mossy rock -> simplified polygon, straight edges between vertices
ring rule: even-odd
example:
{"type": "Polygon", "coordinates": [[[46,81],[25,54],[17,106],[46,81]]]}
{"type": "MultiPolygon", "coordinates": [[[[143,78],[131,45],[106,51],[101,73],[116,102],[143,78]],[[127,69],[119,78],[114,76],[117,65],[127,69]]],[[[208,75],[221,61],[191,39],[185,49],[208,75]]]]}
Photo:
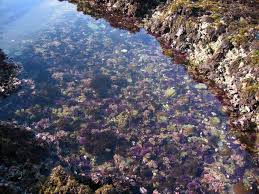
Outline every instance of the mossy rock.
{"type": "Polygon", "coordinates": [[[90,188],[89,186],[78,182],[74,177],[67,172],[65,170],[62,166],[56,166],[52,171],[50,175],[43,185],[41,189],[40,193],[45,194],[51,194],[55,193],[64,194],[70,193],[71,194],[92,194],[94,193],[90,188]]]}

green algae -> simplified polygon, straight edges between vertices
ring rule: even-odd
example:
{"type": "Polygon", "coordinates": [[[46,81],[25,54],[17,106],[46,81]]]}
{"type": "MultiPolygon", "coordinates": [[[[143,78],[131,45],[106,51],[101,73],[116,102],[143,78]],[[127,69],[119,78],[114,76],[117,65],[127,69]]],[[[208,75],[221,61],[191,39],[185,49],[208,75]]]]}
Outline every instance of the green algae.
{"type": "Polygon", "coordinates": [[[193,1],[187,0],[179,0],[172,2],[167,9],[169,10],[167,11],[175,12],[180,8],[184,6],[190,6],[190,3],[193,1]]]}
{"type": "Polygon", "coordinates": [[[74,177],[67,172],[65,170],[62,166],[58,166],[54,168],[53,169],[50,175],[45,182],[41,187],[40,193],[45,194],[59,193],[62,194],[72,193],[85,194],[91,194],[95,193],[91,190],[89,186],[79,183],[74,177]]]}
{"type": "Polygon", "coordinates": [[[110,184],[111,185],[107,184],[103,186],[95,191],[95,194],[110,194],[115,193],[114,190],[114,186],[110,184]]]}
{"type": "MultiPolygon", "coordinates": [[[[195,16],[195,12],[204,11],[202,10],[211,11],[212,15],[210,16],[215,20],[219,20],[220,18],[220,13],[223,13],[225,9],[224,8],[223,3],[222,5],[221,1],[203,0],[194,1],[186,0],[175,0],[167,5],[164,12],[165,14],[166,15],[170,14],[175,13],[181,9],[190,9],[195,16]]],[[[166,16],[164,16],[164,17],[165,18],[166,16]]]]}
{"type": "Polygon", "coordinates": [[[249,93],[254,93],[259,91],[259,83],[255,83],[255,84],[248,86],[247,86],[245,90],[249,93]]]}
{"type": "Polygon", "coordinates": [[[196,126],[189,124],[185,124],[187,125],[182,125],[182,128],[194,128],[196,126]]]}
{"type": "Polygon", "coordinates": [[[177,126],[174,124],[170,124],[167,126],[167,130],[176,130],[177,126]]]}
{"type": "Polygon", "coordinates": [[[259,50],[257,50],[253,51],[250,55],[250,61],[251,65],[255,67],[259,67],[259,50]]]}
{"type": "Polygon", "coordinates": [[[177,93],[176,92],[174,88],[169,88],[165,90],[164,94],[166,98],[168,98],[173,96],[177,93]]]}
{"type": "Polygon", "coordinates": [[[238,32],[235,34],[230,36],[230,41],[238,45],[241,45],[245,43],[248,39],[250,35],[249,30],[252,28],[245,26],[247,27],[240,28],[238,32]]]}
{"type": "MultiPolygon", "coordinates": [[[[130,117],[129,112],[123,112],[121,113],[115,117],[113,121],[119,128],[123,129],[128,123],[128,121],[130,117]]],[[[139,112],[134,111],[133,110],[133,113],[136,117],[138,113],[139,112]]]]}
{"type": "Polygon", "coordinates": [[[197,84],[194,86],[195,88],[200,90],[205,89],[207,89],[207,86],[205,84],[201,83],[197,84]]]}
{"type": "Polygon", "coordinates": [[[211,117],[210,119],[210,123],[215,126],[219,125],[221,121],[220,120],[218,117],[211,117]]]}
{"type": "Polygon", "coordinates": [[[169,119],[167,118],[169,117],[161,115],[159,116],[158,117],[158,122],[165,122],[169,119]]]}

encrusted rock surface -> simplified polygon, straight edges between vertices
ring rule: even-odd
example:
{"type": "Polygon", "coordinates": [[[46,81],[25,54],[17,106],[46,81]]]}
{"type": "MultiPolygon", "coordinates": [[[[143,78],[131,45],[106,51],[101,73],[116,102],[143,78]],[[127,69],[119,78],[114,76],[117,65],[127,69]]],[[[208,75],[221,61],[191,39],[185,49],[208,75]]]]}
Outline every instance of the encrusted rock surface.
{"type": "Polygon", "coordinates": [[[250,142],[251,151],[256,143],[256,132],[258,129],[259,118],[258,114],[259,110],[258,106],[259,94],[259,70],[258,63],[259,57],[258,28],[258,16],[259,8],[255,1],[251,1],[209,0],[152,0],[148,1],[136,0],[70,0],[70,2],[76,3],[80,7],[87,2],[92,11],[97,7],[104,17],[105,12],[120,14],[133,18],[142,22],[142,24],[150,33],[155,35],[166,47],[166,53],[170,53],[172,49],[187,53],[188,58],[187,69],[198,79],[208,80],[217,87],[224,91],[230,103],[226,108],[230,113],[233,126],[238,129],[237,135],[246,142],[250,142]]]}

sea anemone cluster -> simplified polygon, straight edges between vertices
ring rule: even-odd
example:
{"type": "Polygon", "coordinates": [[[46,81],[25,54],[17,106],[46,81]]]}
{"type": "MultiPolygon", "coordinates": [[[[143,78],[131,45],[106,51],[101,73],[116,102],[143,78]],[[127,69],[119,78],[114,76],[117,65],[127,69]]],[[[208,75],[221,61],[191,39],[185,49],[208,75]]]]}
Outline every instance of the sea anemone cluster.
{"type": "Polygon", "coordinates": [[[209,91],[205,84],[195,82],[186,72],[184,66],[174,64],[171,58],[164,56],[158,43],[143,31],[135,34],[130,34],[123,30],[114,29],[102,20],[96,21],[92,18],[78,14],[73,16],[75,20],[64,18],[65,22],[49,27],[35,43],[27,48],[19,59],[21,61],[31,61],[25,65],[24,70],[31,73],[29,84],[21,90],[10,105],[6,106],[6,112],[5,117],[9,117],[18,122],[35,129],[38,138],[52,143],[54,151],[58,153],[58,158],[69,166],[77,176],[86,177],[97,183],[107,184],[111,182],[122,190],[135,189],[140,193],[200,193],[204,192],[221,193],[227,192],[233,184],[253,175],[250,170],[249,156],[239,141],[229,133],[226,116],[219,101],[209,91]]]}

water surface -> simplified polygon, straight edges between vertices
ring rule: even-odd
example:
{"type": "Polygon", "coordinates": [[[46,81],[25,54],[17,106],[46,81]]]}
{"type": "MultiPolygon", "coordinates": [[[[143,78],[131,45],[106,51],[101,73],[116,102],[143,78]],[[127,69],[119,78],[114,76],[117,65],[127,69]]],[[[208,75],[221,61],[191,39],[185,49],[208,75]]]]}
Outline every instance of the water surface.
{"type": "Polygon", "coordinates": [[[212,95],[205,84],[195,82],[188,74],[183,65],[175,65],[170,57],[164,56],[161,47],[157,41],[143,30],[134,34],[121,29],[112,28],[104,19],[97,20],[90,16],[77,12],[75,6],[66,2],[61,2],[53,0],[27,0],[23,1],[15,0],[1,0],[0,5],[0,47],[23,68],[21,75],[23,86],[16,94],[4,99],[0,99],[0,120],[11,121],[30,127],[36,132],[38,138],[53,144],[59,159],[77,175],[90,178],[97,183],[103,184],[113,182],[125,189],[129,188],[135,192],[147,193],[180,193],[193,192],[200,193],[205,192],[228,193],[234,183],[242,180],[246,181],[252,171],[250,167],[249,156],[236,138],[230,135],[227,125],[227,116],[222,109],[222,105],[216,97],[212,95]]]}

